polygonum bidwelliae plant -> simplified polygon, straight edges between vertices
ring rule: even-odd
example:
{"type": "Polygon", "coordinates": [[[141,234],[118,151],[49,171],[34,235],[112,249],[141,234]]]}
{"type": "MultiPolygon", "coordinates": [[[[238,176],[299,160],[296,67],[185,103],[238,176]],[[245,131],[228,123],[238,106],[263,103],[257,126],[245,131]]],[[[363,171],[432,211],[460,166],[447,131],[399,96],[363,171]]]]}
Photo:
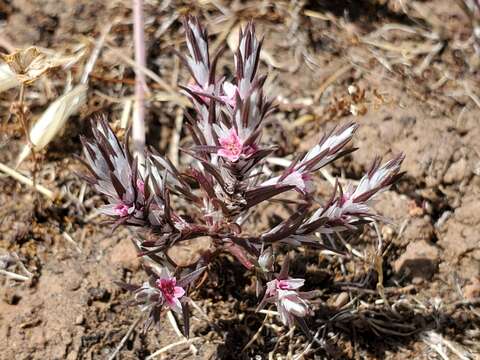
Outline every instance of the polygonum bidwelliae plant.
{"type": "Polygon", "coordinates": [[[113,224],[135,227],[147,233],[136,241],[139,253],[143,258],[150,280],[140,285],[120,284],[133,293],[134,302],[149,314],[147,325],[159,321],[162,310],[167,309],[182,313],[187,334],[189,321],[187,301],[189,288],[207,268],[218,253],[229,252],[256,277],[260,309],[269,304],[275,305],[283,323],[289,326],[296,323],[306,330],[304,317],[313,313],[309,299],[314,293],[300,291],[306,280],[289,275],[289,255],[285,256],[279,273],[275,272],[276,252],[280,244],[293,249],[304,246],[341,252],[345,244],[336,239],[379,217],[370,206],[376,195],[389,188],[399,177],[402,154],[382,165],[378,159],[357,185],[344,188],[337,182],[330,199],[321,204],[315,198],[314,172],[354,150],[347,147],[357,128],[356,124],[348,124],[327,134],[307,153],[297,155],[284,171],[270,176],[264,172],[265,160],[276,148],[261,141],[265,119],[273,110],[272,102],[262,91],[266,76],[258,73],[262,41],[257,40],[252,22],[240,31],[238,48],[234,54],[235,76],[232,82],[216,75],[216,65],[222,50],[210,58],[207,34],[196,18],[186,17],[185,24],[188,55],[180,55],[191,74],[193,81],[181,88],[193,103],[196,115],[188,117],[188,127],[194,144],[184,151],[194,159],[189,169],[179,170],[169,160],[153,150],[145,154],[145,164],[140,164],[131,154],[127,142],[120,143],[104,118],[92,121],[93,138],[83,140],[86,163],[90,174],[84,177],[96,190],[106,196],[109,203],[100,208],[101,212],[111,218],[113,224]],[[247,233],[242,226],[260,203],[267,202],[280,194],[294,191],[298,197],[296,212],[262,234],[247,233]],[[169,254],[169,249],[183,242],[200,237],[210,237],[213,247],[188,266],[179,266],[169,254]]]}

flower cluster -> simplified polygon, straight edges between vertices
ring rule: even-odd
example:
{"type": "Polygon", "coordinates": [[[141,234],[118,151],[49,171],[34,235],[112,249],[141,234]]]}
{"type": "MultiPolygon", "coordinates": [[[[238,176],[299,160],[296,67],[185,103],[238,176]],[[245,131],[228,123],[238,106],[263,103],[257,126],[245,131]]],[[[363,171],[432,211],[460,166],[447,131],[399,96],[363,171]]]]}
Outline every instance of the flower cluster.
{"type": "Polygon", "coordinates": [[[139,253],[145,260],[150,279],[142,285],[121,284],[134,294],[135,303],[149,313],[149,323],[158,321],[160,313],[164,309],[180,312],[188,325],[187,295],[189,284],[194,282],[217,254],[227,251],[256,276],[258,295],[263,297],[258,308],[274,303],[284,324],[297,323],[306,330],[305,317],[314,311],[308,300],[314,293],[300,291],[306,280],[288,276],[288,255],[279,274],[275,273],[275,262],[280,243],[294,250],[301,246],[322,247],[341,252],[346,244],[334,241],[336,237],[380,217],[370,207],[376,195],[389,188],[401,175],[402,154],[382,165],[378,158],[356,186],[351,185],[344,188],[337,183],[330,199],[320,204],[315,196],[315,173],[337,159],[353,151],[349,144],[357,128],[356,124],[347,124],[323,136],[313,148],[304,154],[295,156],[288,167],[279,173],[265,172],[266,160],[277,148],[262,142],[264,120],[275,109],[263,89],[266,77],[258,72],[262,42],[258,40],[252,22],[240,31],[239,46],[234,54],[235,76],[229,80],[216,74],[216,67],[223,48],[210,58],[207,32],[193,16],[184,20],[188,54],[180,56],[191,74],[191,81],[181,88],[193,104],[195,114],[186,114],[193,146],[182,150],[194,160],[188,169],[177,169],[167,158],[151,149],[145,155],[145,163],[139,164],[129,151],[128,142],[120,143],[105,119],[94,120],[92,126],[93,138],[83,140],[85,161],[90,173],[84,178],[108,200],[108,204],[100,208],[101,212],[110,217],[115,225],[133,226],[144,232],[136,241],[139,253]],[[296,193],[298,208],[291,215],[269,230],[260,234],[247,233],[243,228],[251,213],[258,209],[258,205],[286,192],[296,193]],[[179,243],[200,237],[209,237],[214,249],[203,254],[192,264],[180,267],[167,251],[179,243]]]}
{"type": "Polygon", "coordinates": [[[280,273],[274,278],[266,284],[266,290],[263,298],[259,305],[259,309],[263,308],[268,303],[275,303],[281,320],[285,325],[291,326],[296,322],[303,326],[304,326],[303,318],[313,313],[307,300],[315,295],[315,291],[307,292],[300,292],[299,290],[304,284],[306,280],[299,278],[292,278],[288,277],[288,270],[289,258],[287,257],[283,263],[280,273]]]}
{"type": "Polygon", "coordinates": [[[134,303],[140,306],[141,310],[148,313],[148,319],[145,325],[145,330],[153,323],[158,321],[159,315],[164,308],[170,309],[185,316],[185,332],[188,333],[188,299],[186,296],[186,288],[202,274],[205,268],[200,268],[178,279],[170,273],[168,269],[164,267],[157,270],[153,268],[147,267],[145,269],[150,276],[149,281],[145,282],[141,285],[128,284],[121,282],[116,282],[119,286],[134,293],[134,303]]]}

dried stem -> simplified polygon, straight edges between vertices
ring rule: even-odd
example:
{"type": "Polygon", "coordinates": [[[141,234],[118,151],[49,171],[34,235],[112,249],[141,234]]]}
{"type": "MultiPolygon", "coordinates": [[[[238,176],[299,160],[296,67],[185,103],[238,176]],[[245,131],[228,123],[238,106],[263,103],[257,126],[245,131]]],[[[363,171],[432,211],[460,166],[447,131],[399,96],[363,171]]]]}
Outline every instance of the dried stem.
{"type": "Polygon", "coordinates": [[[112,27],[114,23],[108,23],[102,31],[101,35],[97,41],[89,59],[85,66],[84,71],[81,78],[80,83],[87,84],[90,75],[94,68],[95,64],[99,57],[103,47],[105,43],[106,38],[112,27]]]}
{"type": "Polygon", "coordinates": [[[197,337],[196,337],[194,338],[189,339],[185,339],[172,343],[171,343],[156,351],[145,359],[150,360],[154,359],[164,353],[180,345],[186,344],[190,345],[195,341],[201,338],[197,337]]]}
{"type": "Polygon", "coordinates": [[[32,174],[32,186],[36,189],[36,173],[38,169],[37,159],[35,150],[35,146],[31,140],[29,129],[27,122],[26,116],[24,111],[24,107],[25,87],[26,89],[25,83],[22,82],[20,86],[19,96],[18,101],[18,112],[17,114],[20,121],[25,134],[28,145],[30,148],[34,163],[32,174]]]}
{"type": "MultiPolygon", "coordinates": [[[[145,135],[145,109],[144,105],[145,99],[145,91],[146,83],[144,73],[140,71],[136,70],[135,87],[135,103],[133,115],[132,132],[134,153],[138,158],[140,163],[144,163],[145,135]]],[[[146,67],[146,61],[144,31],[143,0],[133,0],[133,12],[134,34],[135,60],[138,67],[146,67]]]]}
{"type": "Polygon", "coordinates": [[[43,195],[51,200],[55,200],[55,193],[41,185],[35,184],[34,184],[33,180],[32,180],[16,171],[13,169],[1,163],[0,164],[0,172],[2,172],[22,183],[32,187],[43,195]]]}
{"type": "Polygon", "coordinates": [[[139,317],[130,327],[125,335],[115,350],[112,354],[108,359],[110,360],[114,360],[117,356],[120,351],[123,347],[130,336],[142,318],[143,317],[139,317]]]}

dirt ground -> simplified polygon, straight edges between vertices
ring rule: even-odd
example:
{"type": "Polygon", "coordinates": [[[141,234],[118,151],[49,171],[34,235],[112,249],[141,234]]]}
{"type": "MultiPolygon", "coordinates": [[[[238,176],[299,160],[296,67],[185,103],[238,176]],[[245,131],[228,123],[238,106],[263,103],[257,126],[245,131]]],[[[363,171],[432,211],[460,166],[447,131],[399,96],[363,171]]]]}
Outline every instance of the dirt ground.
{"type": "MultiPolygon", "coordinates": [[[[0,51],[33,45],[68,52],[79,44],[92,44],[108,23],[115,23],[90,79],[88,105],[70,119],[64,131],[38,157],[37,181],[63,196],[54,202],[0,173],[0,270],[22,274],[22,268],[12,257],[13,252],[33,276],[25,282],[0,274],[0,359],[108,359],[128,332],[117,359],[143,359],[163,347],[162,359],[480,359],[480,89],[480,57],[475,51],[469,19],[454,0],[262,1],[202,1],[194,2],[145,0],[148,68],[173,87],[188,80],[188,75],[170,49],[184,47],[180,17],[189,11],[204,19],[215,47],[233,36],[240,23],[253,18],[259,33],[265,35],[262,70],[269,72],[268,89],[279,106],[268,122],[266,140],[280,144],[277,157],[309,149],[325,130],[352,120],[360,125],[352,144],[360,149],[328,169],[331,174],[358,181],[377,154],[387,158],[402,151],[406,154],[404,179],[380,197],[375,207],[392,222],[380,225],[384,241],[390,244],[383,263],[383,284],[397,311],[394,320],[385,313],[361,312],[363,304],[382,300],[367,277],[334,275],[339,263],[310,251],[303,254],[305,262],[298,270],[310,278],[309,287],[323,290],[309,325],[321,340],[311,343],[298,330],[289,333],[276,318],[254,313],[256,301],[252,284],[242,268],[225,255],[212,265],[205,286],[191,295],[199,308],[193,309],[191,342],[176,334],[167,320],[144,336],[139,331],[140,309],[125,305],[130,296],[114,284],[115,279],[140,283],[145,277],[130,240],[136,235],[124,228],[113,232],[94,211],[103,200],[75,175],[83,169],[73,155],[80,155],[79,135],[88,133],[88,118],[95,112],[107,113],[117,129],[127,98],[133,94],[134,71],[125,59],[133,57],[129,1],[49,0],[0,0],[0,51]],[[342,307],[356,295],[361,309],[350,318],[342,318],[342,307]],[[360,282],[364,279],[365,291],[341,288],[341,282],[360,282]],[[355,86],[352,96],[347,87],[355,86]]],[[[148,143],[167,154],[181,107],[157,81],[149,79],[152,97],[148,104],[148,143]]],[[[0,163],[12,166],[26,139],[12,109],[18,97],[18,88],[1,93],[0,163]]],[[[37,81],[26,91],[25,104],[30,119],[35,120],[54,98],[63,92],[67,79],[79,80],[83,64],[66,71],[57,71],[37,81]]],[[[365,230],[354,245],[368,252],[371,247],[372,230],[365,230]]],[[[273,223],[271,212],[256,218],[258,229],[273,223]]],[[[327,197],[332,188],[318,175],[319,195],[327,197]]],[[[30,158],[19,169],[30,177],[35,164],[30,158]]],[[[228,75],[229,54],[218,67],[228,75]]],[[[190,141],[183,131],[179,143],[190,141]]]]}

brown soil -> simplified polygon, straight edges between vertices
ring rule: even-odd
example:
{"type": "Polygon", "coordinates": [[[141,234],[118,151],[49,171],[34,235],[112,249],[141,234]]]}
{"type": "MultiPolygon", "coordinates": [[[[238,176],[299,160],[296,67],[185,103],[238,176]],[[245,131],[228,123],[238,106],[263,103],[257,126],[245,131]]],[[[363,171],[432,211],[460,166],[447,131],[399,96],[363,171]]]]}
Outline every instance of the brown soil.
{"type": "MultiPolygon", "coordinates": [[[[388,157],[401,151],[406,152],[403,181],[380,197],[376,208],[393,222],[380,227],[385,241],[392,243],[384,261],[384,287],[406,290],[396,298],[419,307],[399,322],[420,330],[408,336],[372,331],[358,321],[336,325],[326,308],[335,309],[349,301],[347,293],[331,288],[333,262],[306,252],[303,271],[311,278],[309,286],[324,289],[316,316],[308,322],[313,331],[327,323],[322,345],[314,344],[304,358],[440,359],[436,345],[451,358],[480,358],[480,165],[478,87],[480,62],[469,39],[471,30],[467,17],[451,0],[419,1],[361,1],[263,2],[227,5],[225,22],[211,21],[221,15],[218,8],[208,0],[195,7],[180,1],[164,2],[146,1],[147,39],[149,68],[171,84],[188,80],[184,68],[176,78],[178,63],[168,49],[182,38],[178,16],[188,9],[207,18],[214,40],[225,35],[236,21],[254,17],[259,32],[265,35],[265,48],[270,57],[261,66],[270,73],[271,87],[279,106],[269,123],[266,139],[282,144],[278,157],[311,146],[327,128],[353,120],[361,124],[353,143],[359,150],[329,169],[332,174],[358,180],[376,155],[388,157]],[[358,88],[355,100],[346,89],[352,83],[358,88]],[[385,31],[386,24],[396,24],[404,30],[385,31]],[[164,31],[157,30],[171,20],[176,20],[164,31]],[[351,104],[361,111],[352,116],[351,104]]],[[[93,211],[103,200],[88,188],[81,204],[77,199],[83,182],[74,174],[83,170],[72,155],[80,155],[79,134],[88,132],[87,119],[94,111],[106,112],[117,125],[123,106],[111,100],[132,94],[133,71],[106,48],[92,76],[88,107],[71,119],[64,132],[40,155],[37,178],[43,185],[73,195],[53,203],[8,177],[0,176],[0,270],[22,273],[9,254],[16,253],[34,277],[28,281],[17,281],[0,274],[0,359],[107,359],[142,313],[136,308],[125,305],[130,297],[113,283],[116,279],[141,283],[145,277],[130,241],[134,234],[123,228],[112,232],[93,211]],[[69,242],[63,233],[68,233],[75,243],[69,242]]],[[[248,350],[241,351],[261,326],[264,315],[254,313],[256,301],[253,287],[242,268],[223,256],[212,265],[206,285],[192,295],[202,311],[193,309],[191,344],[180,344],[164,352],[163,359],[249,359],[286,358],[303,350],[309,343],[298,330],[291,337],[276,319],[270,318],[248,350]]],[[[124,48],[127,55],[132,53],[129,1],[47,0],[13,0],[0,2],[1,49],[34,45],[61,50],[97,37],[108,21],[118,20],[108,44],[124,48]]],[[[181,340],[165,318],[160,328],[141,335],[137,325],[119,353],[118,359],[142,359],[161,348],[181,340]]],[[[9,111],[19,93],[13,89],[1,94],[0,162],[12,165],[25,140],[17,120],[9,111]]],[[[149,142],[161,151],[167,151],[177,108],[173,103],[152,101],[149,106],[149,142]]],[[[33,85],[25,97],[31,119],[36,118],[50,100],[63,91],[67,73],[59,71],[33,85]]],[[[366,230],[355,246],[368,251],[372,233],[366,230]]],[[[264,213],[257,220],[259,229],[277,220],[264,213]]],[[[319,176],[319,193],[326,197],[331,189],[319,176]]],[[[31,159],[20,167],[27,175],[34,168],[31,159]]],[[[78,80],[82,69],[73,67],[72,74],[78,80]]],[[[278,207],[276,216],[286,215],[286,209],[278,207]]],[[[151,90],[159,90],[152,81],[151,90]]]]}

